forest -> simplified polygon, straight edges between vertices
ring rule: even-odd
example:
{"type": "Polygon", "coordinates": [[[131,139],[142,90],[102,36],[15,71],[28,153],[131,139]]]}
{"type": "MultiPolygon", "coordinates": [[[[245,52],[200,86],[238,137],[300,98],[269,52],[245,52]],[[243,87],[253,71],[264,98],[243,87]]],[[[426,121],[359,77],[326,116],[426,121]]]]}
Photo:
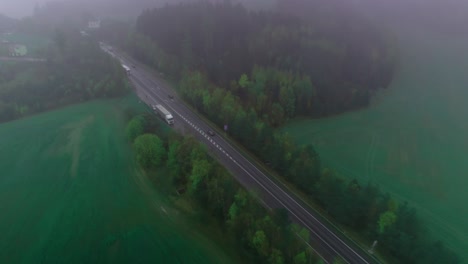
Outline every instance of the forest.
{"type": "MultiPolygon", "coordinates": [[[[186,71],[197,70],[207,75],[210,80],[220,86],[229,88],[249,106],[258,105],[252,98],[265,98],[265,102],[263,112],[270,113],[275,103],[286,111],[286,106],[280,103],[281,89],[285,90],[295,102],[296,111],[288,113],[289,117],[302,116],[320,116],[339,113],[344,111],[366,106],[373,92],[377,89],[388,86],[392,78],[396,57],[396,48],[388,35],[378,33],[370,24],[359,21],[346,21],[339,23],[347,26],[331,30],[328,27],[286,12],[249,11],[240,5],[233,5],[227,2],[220,4],[198,3],[174,5],[144,11],[137,20],[136,33],[157,43],[155,49],[168,55],[157,60],[157,66],[176,78],[186,71]],[[233,82],[245,75],[256,81],[256,85],[247,85],[241,89],[233,82]],[[272,70],[271,76],[261,79],[256,75],[255,69],[260,67],[272,70]],[[295,82],[305,79],[310,80],[310,87],[304,88],[295,82]],[[306,106],[301,104],[305,101],[311,102],[306,106]]],[[[146,43],[137,37],[131,44],[138,55],[137,49],[146,43]]],[[[152,53],[147,60],[154,60],[152,53]]]]}
{"type": "MultiPolygon", "coordinates": [[[[335,22],[328,17],[323,21],[318,18],[307,18],[307,10],[285,10],[281,12],[251,12],[239,5],[233,5],[228,2],[214,4],[204,3],[183,4],[144,11],[137,21],[135,30],[126,37],[124,48],[132,55],[177,82],[180,95],[197,110],[221,128],[228,126],[228,134],[263,161],[321,208],[336,222],[360,235],[369,246],[375,240],[379,241],[378,251],[391,261],[402,263],[459,263],[459,257],[430,235],[420,220],[415,209],[379,190],[378,186],[343,179],[332,170],[322,166],[319,155],[312,145],[299,146],[286,134],[278,132],[275,128],[298,116],[320,117],[366,106],[375,90],[388,85],[391,81],[396,64],[396,48],[390,38],[364,21],[350,16],[335,22]]],[[[103,36],[114,42],[120,38],[110,30],[103,30],[103,36]]]]}
{"type": "Polygon", "coordinates": [[[13,62],[3,63],[0,67],[0,122],[8,121],[28,115],[53,109],[62,106],[98,98],[107,98],[122,95],[129,91],[126,76],[118,62],[112,59],[101,51],[96,41],[82,37],[77,31],[67,27],[61,27],[50,33],[52,42],[43,52],[47,62],[13,62]]]}

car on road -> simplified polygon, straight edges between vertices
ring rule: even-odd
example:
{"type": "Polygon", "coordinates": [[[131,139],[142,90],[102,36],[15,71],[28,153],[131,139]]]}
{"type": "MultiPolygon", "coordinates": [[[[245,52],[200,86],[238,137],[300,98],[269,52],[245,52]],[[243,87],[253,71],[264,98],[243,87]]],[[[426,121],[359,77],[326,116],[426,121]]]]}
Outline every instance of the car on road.
{"type": "Polygon", "coordinates": [[[136,66],[135,64],[134,64],[132,64],[132,68],[134,68],[135,70],[136,66]]]}
{"type": "Polygon", "coordinates": [[[174,99],[174,96],[170,94],[168,94],[169,99],[172,99],[170,100],[174,99]]]}
{"type": "Polygon", "coordinates": [[[209,130],[208,129],[207,134],[212,137],[216,135],[214,132],[215,131],[209,130]]]}

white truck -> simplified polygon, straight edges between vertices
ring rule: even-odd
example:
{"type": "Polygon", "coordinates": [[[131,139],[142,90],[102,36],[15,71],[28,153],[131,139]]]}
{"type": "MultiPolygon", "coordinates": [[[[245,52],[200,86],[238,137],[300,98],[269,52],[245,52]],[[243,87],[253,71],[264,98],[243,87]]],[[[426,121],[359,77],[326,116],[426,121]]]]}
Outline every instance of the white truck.
{"type": "Polygon", "coordinates": [[[127,65],[122,64],[122,66],[127,74],[130,74],[130,67],[126,66],[127,65]]]}
{"type": "Polygon", "coordinates": [[[174,123],[174,119],[170,112],[163,107],[162,105],[158,104],[157,105],[153,105],[153,110],[163,119],[170,125],[173,125],[174,123]]]}

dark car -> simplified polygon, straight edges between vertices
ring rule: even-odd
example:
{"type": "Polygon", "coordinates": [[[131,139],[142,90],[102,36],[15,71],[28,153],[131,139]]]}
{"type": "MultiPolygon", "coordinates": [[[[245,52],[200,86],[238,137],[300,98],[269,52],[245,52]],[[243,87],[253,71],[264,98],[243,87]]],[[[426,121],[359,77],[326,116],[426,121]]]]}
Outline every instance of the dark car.
{"type": "Polygon", "coordinates": [[[169,99],[174,99],[174,96],[169,94],[169,96],[168,94],[169,99]]]}
{"type": "Polygon", "coordinates": [[[133,68],[135,69],[136,67],[137,66],[133,64],[132,67],[133,68]]]}
{"type": "Polygon", "coordinates": [[[214,137],[212,136],[216,136],[215,135],[214,131],[210,130],[208,130],[207,133],[208,135],[214,137]]]}

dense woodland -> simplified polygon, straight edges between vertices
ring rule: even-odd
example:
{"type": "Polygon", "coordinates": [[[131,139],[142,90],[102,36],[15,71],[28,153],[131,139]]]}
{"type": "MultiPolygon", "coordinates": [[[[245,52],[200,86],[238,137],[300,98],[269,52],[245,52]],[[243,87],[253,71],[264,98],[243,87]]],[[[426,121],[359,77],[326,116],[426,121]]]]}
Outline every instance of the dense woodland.
{"type": "MultiPolygon", "coordinates": [[[[369,25],[359,21],[333,31],[288,13],[250,12],[241,6],[226,3],[220,4],[198,3],[169,6],[145,11],[137,20],[136,33],[157,43],[151,55],[141,51],[151,49],[146,42],[136,36],[130,44],[136,55],[147,60],[174,77],[180,77],[185,71],[198,70],[207,75],[208,79],[217,85],[230,89],[233,94],[239,96],[247,106],[254,106],[258,104],[253,98],[265,98],[263,113],[270,113],[274,103],[279,103],[281,89],[290,94],[297,111],[289,113],[290,117],[303,115],[316,116],[337,113],[367,105],[373,90],[386,86],[390,83],[394,66],[395,52],[393,44],[386,35],[380,34],[369,25]],[[263,81],[256,76],[255,68],[270,68],[274,73],[263,81]],[[239,88],[236,82],[243,74],[256,81],[256,85],[247,85],[239,88]],[[310,80],[308,88],[296,85],[296,80],[310,80]],[[300,103],[300,99],[312,102],[306,107],[300,103]],[[275,75],[287,75],[289,80],[283,84],[285,78],[275,75]],[[156,56],[163,52],[167,56],[156,56]]],[[[284,111],[285,106],[280,104],[284,111]]]]}
{"type": "MultiPolygon", "coordinates": [[[[134,32],[127,37],[125,48],[135,57],[177,81],[180,94],[189,103],[221,128],[228,124],[227,133],[243,145],[314,201],[338,223],[362,235],[369,245],[375,240],[379,241],[377,250],[391,260],[400,263],[459,263],[459,258],[440,242],[434,241],[418,218],[414,209],[382,192],[375,186],[342,179],[331,170],[321,166],[319,155],[311,145],[297,146],[290,137],[273,129],[298,116],[319,116],[336,113],[366,105],[374,89],[387,86],[391,80],[395,62],[395,48],[389,39],[364,21],[350,16],[335,22],[327,15],[323,21],[318,18],[308,18],[301,8],[276,13],[264,12],[250,12],[238,5],[232,5],[227,2],[216,5],[205,3],[186,4],[145,11],[139,18],[134,32]]],[[[102,32],[111,39],[117,37],[109,32],[102,32]]]]}
{"type": "MultiPolygon", "coordinates": [[[[318,259],[302,240],[308,240],[310,235],[307,230],[291,223],[285,210],[281,209],[268,211],[261,205],[254,195],[242,188],[228,172],[208,155],[207,149],[191,137],[183,137],[173,134],[169,137],[159,136],[155,133],[161,134],[152,114],[132,117],[127,126],[126,133],[135,150],[137,162],[148,172],[166,166],[169,175],[161,175],[155,177],[171,177],[172,190],[179,190],[183,197],[203,210],[202,214],[214,218],[218,223],[225,235],[224,239],[229,240],[239,247],[238,252],[248,261],[254,263],[293,263],[297,264],[318,263],[318,259]]],[[[181,197],[174,192],[172,192],[174,196],[181,197]]]]}
{"type": "Polygon", "coordinates": [[[13,62],[3,63],[0,67],[0,122],[3,122],[70,104],[97,98],[106,98],[121,95],[129,91],[126,76],[119,63],[101,51],[97,43],[90,39],[82,38],[78,31],[67,28],[62,28],[54,31],[51,35],[52,44],[44,50],[48,62],[13,62]]]}

